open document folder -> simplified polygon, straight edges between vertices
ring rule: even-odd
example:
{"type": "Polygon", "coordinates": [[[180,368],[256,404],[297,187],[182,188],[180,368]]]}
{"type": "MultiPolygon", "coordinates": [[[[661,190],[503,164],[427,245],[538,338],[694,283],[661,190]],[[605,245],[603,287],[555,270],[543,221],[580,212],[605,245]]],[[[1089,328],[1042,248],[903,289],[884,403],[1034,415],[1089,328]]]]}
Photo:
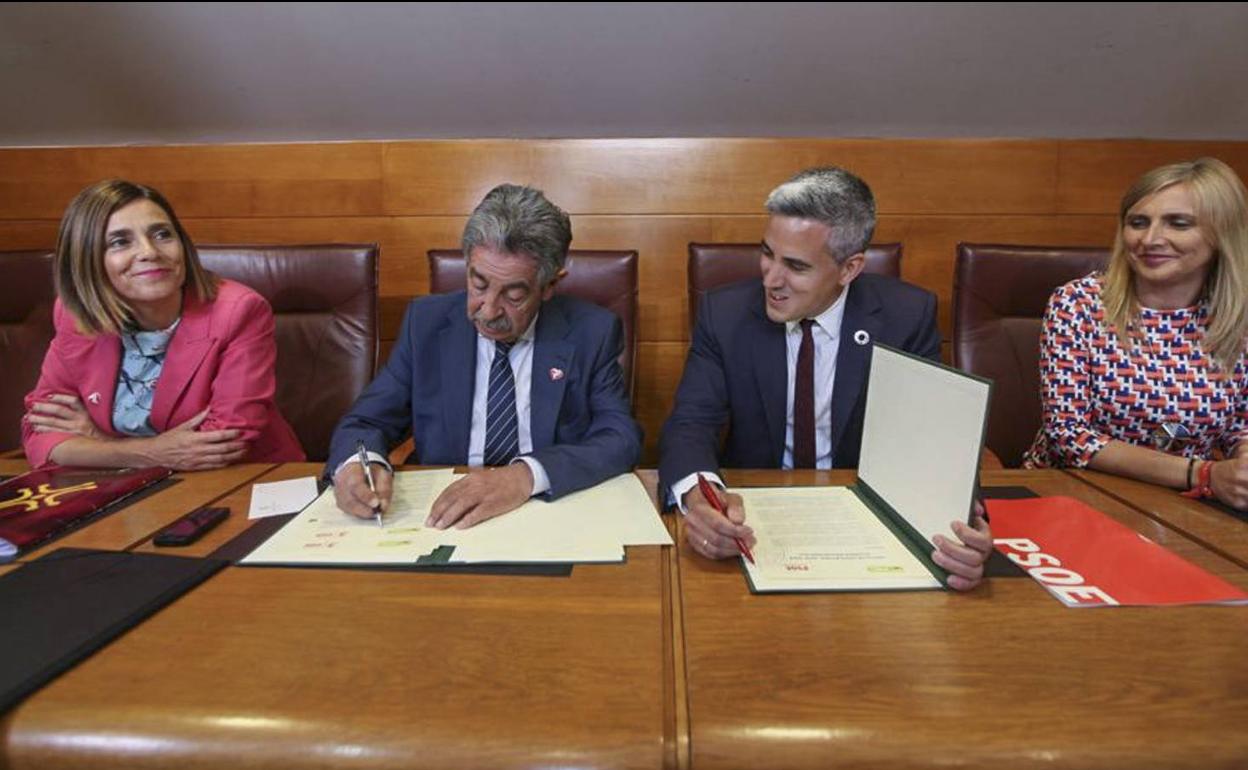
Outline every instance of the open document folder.
{"type": "Polygon", "coordinates": [[[948,575],[930,559],[934,534],[952,535],[950,525],[953,520],[971,521],[991,386],[991,382],[876,343],[872,353],[857,485],[846,487],[758,488],[732,490],[744,497],[747,520],[759,541],[753,551],[755,564],[743,562],[751,588],[757,592],[920,589],[942,587],[948,575]]]}
{"type": "Polygon", "coordinates": [[[357,519],[336,509],[332,487],[243,560],[241,564],[402,564],[427,563],[434,551],[451,554],[438,563],[621,562],[625,545],[669,545],[673,542],[637,476],[628,473],[550,503],[535,498],[513,511],[467,529],[435,530],[424,525],[434,499],[456,478],[450,469],[396,472],[393,499],[379,528],[374,520],[357,519]]]}

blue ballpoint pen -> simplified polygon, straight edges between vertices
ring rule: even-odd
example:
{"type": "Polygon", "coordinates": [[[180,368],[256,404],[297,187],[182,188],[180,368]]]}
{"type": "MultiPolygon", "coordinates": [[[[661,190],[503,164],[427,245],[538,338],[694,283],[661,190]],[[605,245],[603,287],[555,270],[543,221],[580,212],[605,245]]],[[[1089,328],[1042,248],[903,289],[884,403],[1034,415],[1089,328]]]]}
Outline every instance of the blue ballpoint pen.
{"type": "MultiPolygon", "coordinates": [[[[370,491],[376,494],[376,488],[372,478],[367,451],[363,441],[357,441],[357,448],[358,458],[363,470],[370,491]]],[[[382,520],[381,506],[379,505],[374,508],[375,519],[379,527],[383,527],[382,520]]]]}

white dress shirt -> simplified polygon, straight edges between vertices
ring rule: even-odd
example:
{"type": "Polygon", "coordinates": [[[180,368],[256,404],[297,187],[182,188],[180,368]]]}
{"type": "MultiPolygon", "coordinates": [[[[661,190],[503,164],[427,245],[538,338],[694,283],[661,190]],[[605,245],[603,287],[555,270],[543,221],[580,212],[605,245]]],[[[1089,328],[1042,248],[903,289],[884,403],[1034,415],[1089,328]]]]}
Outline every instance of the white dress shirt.
{"type": "MultiPolygon", "coordinates": [[[[532,451],[531,406],[532,367],[537,316],[516,340],[508,355],[514,377],[519,449],[519,456],[515,459],[529,464],[534,480],[532,495],[540,494],[550,489],[549,478],[541,464],[535,459],[523,455],[532,451]]],[[[482,466],[487,428],[488,395],[490,372],[496,349],[495,342],[478,334],[470,435],[467,460],[469,466],[482,466]]]]}
{"type": "MultiPolygon", "coordinates": [[[[816,468],[827,469],[832,467],[831,425],[832,402],[838,352],[847,291],[842,290],[840,295],[832,305],[813,319],[812,334],[814,345],[814,403],[816,468]]],[[[782,461],[782,469],[793,469],[794,410],[796,369],[802,336],[800,321],[786,322],[786,367],[787,373],[785,446],[782,461]]]]}

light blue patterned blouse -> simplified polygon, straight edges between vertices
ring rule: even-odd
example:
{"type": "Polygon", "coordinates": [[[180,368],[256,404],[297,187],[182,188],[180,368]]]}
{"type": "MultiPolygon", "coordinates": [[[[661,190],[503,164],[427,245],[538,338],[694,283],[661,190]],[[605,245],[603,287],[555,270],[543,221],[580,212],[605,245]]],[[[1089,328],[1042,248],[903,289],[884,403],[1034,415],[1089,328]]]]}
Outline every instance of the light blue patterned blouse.
{"type": "Polygon", "coordinates": [[[162,370],[168,347],[181,318],[165,329],[152,331],[126,331],[121,334],[123,353],[117,384],[113,408],[113,426],[116,431],[126,436],[152,436],[159,432],[149,423],[154,391],[162,370]]]}

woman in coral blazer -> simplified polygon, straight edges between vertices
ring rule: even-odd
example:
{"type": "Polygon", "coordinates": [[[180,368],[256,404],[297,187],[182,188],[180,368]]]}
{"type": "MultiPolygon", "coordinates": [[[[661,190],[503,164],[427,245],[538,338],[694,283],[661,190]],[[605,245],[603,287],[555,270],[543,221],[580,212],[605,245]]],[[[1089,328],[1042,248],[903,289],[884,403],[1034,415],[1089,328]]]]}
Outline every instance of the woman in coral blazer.
{"type": "Polygon", "coordinates": [[[214,468],[245,461],[296,461],[305,459],[297,438],[274,404],[276,351],[273,314],[265,299],[246,287],[204,271],[193,245],[167,201],[153,188],[113,179],[88,187],[73,200],[62,220],[54,263],[58,297],[54,313],[56,335],[44,361],[39,382],[27,397],[22,440],[31,465],[147,466],[160,465],[186,470],[214,468]]]}

